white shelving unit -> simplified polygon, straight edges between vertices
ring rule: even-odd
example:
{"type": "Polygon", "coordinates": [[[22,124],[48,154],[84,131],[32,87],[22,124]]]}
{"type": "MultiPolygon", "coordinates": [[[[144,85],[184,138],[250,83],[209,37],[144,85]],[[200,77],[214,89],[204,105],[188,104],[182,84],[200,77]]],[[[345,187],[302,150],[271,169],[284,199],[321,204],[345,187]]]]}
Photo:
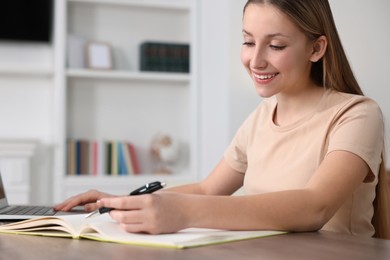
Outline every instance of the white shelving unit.
{"type": "Polygon", "coordinates": [[[41,77],[46,78],[52,77],[53,73],[53,71],[48,69],[44,69],[29,67],[10,67],[0,66],[0,75],[5,75],[19,77],[32,77],[37,78],[41,77]]]}
{"type": "Polygon", "coordinates": [[[55,70],[54,74],[55,88],[55,129],[53,193],[53,202],[58,202],[71,195],[94,188],[117,194],[125,194],[130,190],[146,182],[158,179],[164,180],[170,185],[192,182],[200,178],[197,174],[198,146],[198,127],[199,117],[197,113],[198,93],[196,86],[197,72],[196,16],[197,4],[194,0],[59,0],[56,2],[55,45],[55,70]],[[66,142],[68,138],[76,139],[111,140],[128,140],[136,145],[142,172],[139,176],[108,176],[103,172],[97,176],[68,176],[66,170],[66,142]],[[152,41],[190,43],[190,73],[140,72],[138,63],[138,52],[140,43],[147,40],[152,41]],[[79,68],[67,68],[67,35],[78,35],[89,41],[108,42],[112,49],[113,57],[113,69],[108,71],[79,68]],[[154,165],[150,157],[149,148],[152,137],[160,132],[168,133],[180,141],[182,154],[177,164],[176,171],[170,175],[160,176],[153,175],[154,165]]]}

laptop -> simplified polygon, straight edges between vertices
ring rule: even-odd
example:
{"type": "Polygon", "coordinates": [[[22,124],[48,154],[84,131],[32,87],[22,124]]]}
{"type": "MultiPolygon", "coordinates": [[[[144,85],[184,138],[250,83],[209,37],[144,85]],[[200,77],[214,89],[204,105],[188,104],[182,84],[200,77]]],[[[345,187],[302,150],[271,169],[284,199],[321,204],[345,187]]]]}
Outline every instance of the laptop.
{"type": "Polygon", "coordinates": [[[44,216],[56,216],[60,215],[79,214],[85,214],[85,212],[78,211],[66,212],[53,211],[52,207],[44,206],[22,205],[9,205],[5,192],[5,188],[2,181],[0,172],[0,221],[13,221],[22,220],[39,217],[44,216]]]}

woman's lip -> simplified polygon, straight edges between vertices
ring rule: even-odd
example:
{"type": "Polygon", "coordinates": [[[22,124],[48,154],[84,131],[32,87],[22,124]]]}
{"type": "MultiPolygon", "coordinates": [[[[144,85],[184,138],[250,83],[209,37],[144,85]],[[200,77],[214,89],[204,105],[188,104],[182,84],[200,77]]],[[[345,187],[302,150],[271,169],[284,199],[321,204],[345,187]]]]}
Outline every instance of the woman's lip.
{"type": "Polygon", "coordinates": [[[272,81],[279,73],[260,73],[262,74],[257,73],[253,73],[253,76],[256,81],[256,82],[263,83],[268,83],[272,81]]]}

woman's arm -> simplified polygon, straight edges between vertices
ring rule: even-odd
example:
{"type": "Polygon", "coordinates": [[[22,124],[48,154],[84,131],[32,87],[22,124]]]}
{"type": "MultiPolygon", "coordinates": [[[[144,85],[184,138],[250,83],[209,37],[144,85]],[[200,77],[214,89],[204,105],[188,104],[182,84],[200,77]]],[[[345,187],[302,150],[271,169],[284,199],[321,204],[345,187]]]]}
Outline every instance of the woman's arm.
{"type": "Polygon", "coordinates": [[[308,231],[320,229],[335,213],[343,203],[356,189],[361,184],[368,173],[369,169],[365,162],[359,157],[349,152],[341,151],[335,151],[326,156],[326,157],[305,188],[300,190],[292,190],[276,192],[258,195],[231,197],[216,197],[206,202],[199,198],[192,203],[192,214],[199,212],[197,216],[191,218],[193,222],[191,226],[198,226],[233,229],[271,229],[295,231],[308,231]]]}
{"type": "MultiPolygon", "coordinates": [[[[120,209],[111,211],[111,216],[119,222],[129,232],[167,233],[177,231],[183,228],[192,227],[217,228],[236,230],[268,229],[294,231],[311,231],[320,229],[335,213],[343,203],[363,181],[370,169],[361,158],[349,152],[343,151],[335,151],[328,154],[305,188],[298,190],[290,190],[256,195],[238,196],[218,196],[213,193],[214,189],[223,194],[233,191],[238,186],[232,185],[227,188],[220,188],[217,183],[223,179],[223,174],[218,169],[229,169],[226,163],[222,160],[217,169],[203,184],[202,189],[202,196],[189,194],[179,194],[172,192],[120,198],[103,198],[98,205],[120,209]],[[211,195],[207,195],[209,191],[211,195]]],[[[234,169],[227,172],[230,177],[234,176],[234,169]]]]}
{"type": "MultiPolygon", "coordinates": [[[[232,169],[222,160],[221,161],[206,179],[198,183],[184,185],[162,190],[171,192],[204,195],[230,195],[242,186],[243,178],[244,175],[232,169]]],[[[68,211],[77,206],[82,205],[87,213],[101,207],[95,203],[98,200],[107,197],[118,197],[111,194],[101,192],[97,190],[89,190],[89,191],[73,196],[61,203],[55,206],[54,209],[60,211],[68,211]]]]}
{"type": "Polygon", "coordinates": [[[179,186],[171,188],[164,189],[163,191],[168,191],[173,192],[190,194],[207,195],[231,195],[240,188],[243,184],[244,174],[237,171],[228,166],[223,158],[217,165],[213,171],[209,174],[207,178],[197,183],[179,186]]]}

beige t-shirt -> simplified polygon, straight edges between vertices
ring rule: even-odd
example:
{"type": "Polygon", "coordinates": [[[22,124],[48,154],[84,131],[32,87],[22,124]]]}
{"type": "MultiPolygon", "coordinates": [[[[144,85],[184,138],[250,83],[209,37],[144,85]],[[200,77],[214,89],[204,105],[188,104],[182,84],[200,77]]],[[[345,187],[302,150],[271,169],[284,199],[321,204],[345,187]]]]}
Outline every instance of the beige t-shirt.
{"type": "Polygon", "coordinates": [[[322,230],[327,230],[358,235],[371,236],[375,233],[371,222],[373,211],[372,203],[375,197],[375,189],[384,145],[384,126],[381,110],[375,102],[367,97],[336,92],[331,90],[327,90],[313,113],[290,125],[281,127],[274,124],[272,119],[277,103],[275,98],[265,99],[247,119],[238,131],[224,155],[226,162],[234,169],[245,174],[244,183],[244,190],[246,194],[258,194],[284,190],[304,188],[308,181],[324,159],[327,154],[336,150],[344,150],[354,153],[363,159],[370,166],[371,172],[360,186],[348,199],[325,226],[322,230]]]}

